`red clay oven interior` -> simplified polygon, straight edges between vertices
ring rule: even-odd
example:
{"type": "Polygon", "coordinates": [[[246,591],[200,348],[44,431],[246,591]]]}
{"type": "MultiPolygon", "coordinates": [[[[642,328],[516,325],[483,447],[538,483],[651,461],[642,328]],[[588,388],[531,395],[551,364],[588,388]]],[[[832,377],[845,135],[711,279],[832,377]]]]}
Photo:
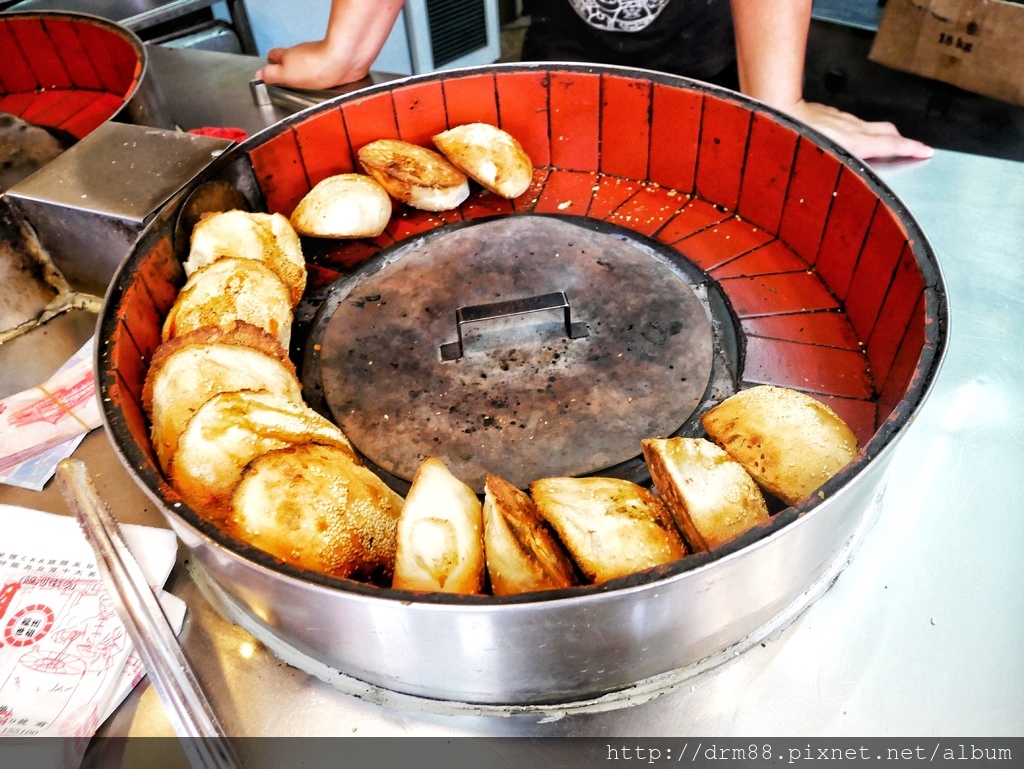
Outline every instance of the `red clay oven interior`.
{"type": "Polygon", "coordinates": [[[143,70],[143,53],[125,33],[103,20],[79,14],[0,14],[0,111],[13,114],[29,122],[63,131],[79,140],[119,112],[135,89],[143,70]]]}
{"type": "MultiPolygon", "coordinates": [[[[773,384],[802,390],[827,403],[849,423],[865,450],[845,473],[847,478],[889,443],[919,403],[942,356],[946,311],[938,265],[913,221],[880,182],[857,159],[778,114],[732,94],[668,76],[583,66],[514,66],[440,74],[377,88],[301,113],[244,143],[266,210],[288,215],[312,186],[328,175],[356,171],[355,150],[377,138],[398,138],[430,147],[434,133],[477,120],[499,125],[520,140],[536,166],[532,188],[514,201],[503,200],[477,187],[460,209],[438,215],[397,206],[386,232],[373,240],[305,242],[311,290],[321,289],[391,244],[452,222],[528,212],[588,217],[629,229],[676,249],[715,280],[729,300],[745,342],[740,385],[773,384]]],[[[160,325],[184,277],[169,233],[140,241],[134,264],[115,280],[100,367],[108,420],[130,463],[161,499],[179,509],[185,505],[156,470],[140,396],[148,362],[159,342],[160,325]]]]}

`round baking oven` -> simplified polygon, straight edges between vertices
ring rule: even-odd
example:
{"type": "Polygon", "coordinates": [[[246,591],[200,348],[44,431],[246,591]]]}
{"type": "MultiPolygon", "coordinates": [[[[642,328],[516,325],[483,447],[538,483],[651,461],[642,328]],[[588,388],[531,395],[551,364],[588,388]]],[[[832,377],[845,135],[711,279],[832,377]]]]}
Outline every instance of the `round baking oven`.
{"type": "Polygon", "coordinates": [[[873,172],[832,142],[787,117],[740,95],[671,76],[608,67],[552,64],[504,65],[418,77],[361,91],[295,115],[232,149],[154,219],[113,281],[102,311],[97,365],[107,429],[128,470],[164,513],[209,581],[253,623],[307,656],[362,681],[410,695],[481,704],[547,704],[610,696],[740,650],[807,604],[843,568],[881,490],[893,448],[934,382],[946,346],[948,314],[940,267],[915,221],[873,172]],[[519,140],[536,165],[533,185],[511,202],[477,188],[457,210],[435,215],[398,206],[385,233],[369,241],[303,241],[311,281],[297,317],[292,353],[311,404],[335,415],[371,465],[400,490],[425,451],[452,462],[474,484],[506,451],[516,457],[501,468],[519,484],[554,474],[609,474],[649,483],[639,456],[644,435],[700,434],[699,414],[732,392],[756,383],[793,387],[826,402],[850,424],[862,444],[856,460],[794,508],[778,505],[768,522],[710,551],[600,585],[513,597],[421,595],[303,572],[229,537],[191,510],[157,470],[141,400],[143,381],[166,314],[182,283],[189,226],[199,210],[223,207],[224,194],[256,210],[289,213],[314,184],[329,175],[356,170],[354,152],[373,139],[398,138],[426,146],[445,128],[476,121],[497,124],[519,140]],[[479,350],[456,322],[542,311],[552,312],[542,380],[500,378],[515,366],[534,377],[541,368],[514,321],[510,331],[523,358],[479,350]],[[465,366],[446,389],[469,392],[436,431],[422,424],[442,411],[413,386],[420,370],[399,371],[405,326],[434,329],[421,345],[432,365],[465,366]],[[617,397],[578,406],[559,386],[573,375],[566,358],[591,363],[579,379],[611,377],[617,397]],[[356,381],[338,375],[339,344],[395,373],[398,386],[385,390],[390,375],[356,381]],[[522,447],[544,408],[555,425],[543,447],[522,447]],[[653,375],[621,363],[657,348],[653,375]],[[480,389],[488,359],[501,386],[480,389]],[[475,454],[462,452],[467,435],[483,447],[475,454]],[[393,424],[406,414],[419,414],[398,432],[393,424]],[[499,396],[515,389],[517,412],[499,396]]]}
{"type": "Polygon", "coordinates": [[[142,83],[147,58],[144,46],[134,33],[115,24],[87,14],[49,12],[13,13],[0,14],[0,109],[30,123],[52,129],[73,142],[123,111],[142,83]]]}

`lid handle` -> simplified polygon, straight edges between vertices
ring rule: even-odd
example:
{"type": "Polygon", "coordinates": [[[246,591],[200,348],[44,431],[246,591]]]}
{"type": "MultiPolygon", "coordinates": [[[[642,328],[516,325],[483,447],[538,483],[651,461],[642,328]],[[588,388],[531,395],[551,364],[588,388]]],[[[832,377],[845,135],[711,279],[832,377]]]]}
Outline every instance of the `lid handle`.
{"type": "Polygon", "coordinates": [[[464,356],[464,326],[469,324],[544,311],[564,310],[564,324],[566,337],[570,339],[584,338],[590,334],[586,323],[573,323],[571,319],[571,311],[569,302],[563,290],[536,296],[499,302],[461,307],[456,310],[457,341],[440,345],[441,360],[447,361],[458,360],[464,356]]]}

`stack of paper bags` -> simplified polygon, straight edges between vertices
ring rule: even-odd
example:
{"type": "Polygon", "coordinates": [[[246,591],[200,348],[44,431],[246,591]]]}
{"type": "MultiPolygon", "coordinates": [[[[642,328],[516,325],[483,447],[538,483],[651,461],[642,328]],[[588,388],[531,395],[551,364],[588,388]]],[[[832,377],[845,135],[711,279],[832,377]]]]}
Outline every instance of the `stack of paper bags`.
{"type": "Polygon", "coordinates": [[[59,462],[72,454],[87,433],[102,423],[93,370],[93,341],[89,341],[46,382],[36,387],[0,400],[0,482],[38,491],[52,478],[59,462]]]}
{"type": "MultiPolygon", "coordinates": [[[[97,571],[94,554],[75,518],[0,504],[0,666],[0,736],[91,737],[145,673],[97,571]]],[[[173,627],[181,629],[186,607],[181,600],[161,590],[176,560],[177,543],[173,531],[134,525],[121,525],[122,533],[173,627]]]]}

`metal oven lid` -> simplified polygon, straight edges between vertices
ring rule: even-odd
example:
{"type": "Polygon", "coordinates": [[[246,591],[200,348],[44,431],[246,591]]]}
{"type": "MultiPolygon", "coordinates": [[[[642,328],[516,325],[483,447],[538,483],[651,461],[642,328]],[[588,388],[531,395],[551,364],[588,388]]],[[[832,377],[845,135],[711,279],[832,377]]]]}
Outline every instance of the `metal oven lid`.
{"type": "Polygon", "coordinates": [[[714,343],[709,313],[678,260],[613,228],[585,220],[529,214],[446,226],[394,247],[332,287],[311,327],[303,382],[367,460],[392,479],[409,483],[426,455],[439,456],[459,478],[480,493],[489,472],[523,488],[537,478],[606,472],[624,477],[646,472],[639,458],[642,438],[675,434],[697,409],[711,381],[714,343]]]}

